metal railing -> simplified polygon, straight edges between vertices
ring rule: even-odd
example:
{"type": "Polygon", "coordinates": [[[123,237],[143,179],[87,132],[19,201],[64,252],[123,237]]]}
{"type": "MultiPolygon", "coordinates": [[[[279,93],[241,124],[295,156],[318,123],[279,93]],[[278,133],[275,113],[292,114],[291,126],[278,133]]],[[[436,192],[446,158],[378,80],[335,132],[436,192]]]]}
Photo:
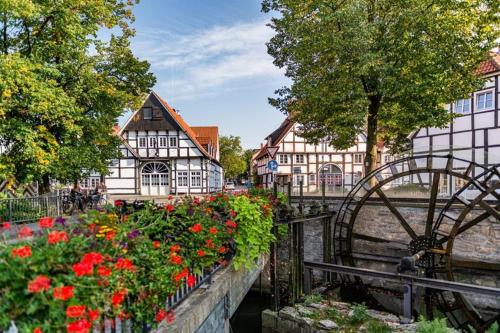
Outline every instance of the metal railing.
{"type": "Polygon", "coordinates": [[[6,221],[19,224],[33,222],[44,216],[60,216],[62,213],[62,195],[54,195],[31,197],[0,199],[0,221],[6,221]]]}
{"type": "Polygon", "coordinates": [[[500,289],[451,281],[426,278],[410,275],[373,270],[319,262],[304,261],[304,266],[305,270],[304,277],[304,290],[305,294],[310,294],[312,286],[312,270],[318,270],[330,273],[343,274],[361,277],[367,277],[386,281],[390,281],[400,283],[403,287],[403,314],[406,321],[409,322],[413,319],[413,296],[414,287],[422,287],[461,293],[500,297],[500,289]]]}

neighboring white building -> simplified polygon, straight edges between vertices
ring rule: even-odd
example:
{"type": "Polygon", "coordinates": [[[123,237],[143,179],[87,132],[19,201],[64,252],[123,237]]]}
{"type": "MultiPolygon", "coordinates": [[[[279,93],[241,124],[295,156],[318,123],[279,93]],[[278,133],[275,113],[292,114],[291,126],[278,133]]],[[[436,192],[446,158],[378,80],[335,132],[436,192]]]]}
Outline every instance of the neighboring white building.
{"type": "MultiPolygon", "coordinates": [[[[156,94],[152,91],[140,109],[133,113],[123,127],[117,131],[121,141],[120,149],[122,158],[111,161],[109,168],[109,175],[104,177],[106,187],[109,194],[122,194],[157,196],[172,194],[198,194],[216,192],[222,189],[223,170],[218,160],[219,156],[218,128],[214,126],[208,127],[190,127],[175,110],[156,94]]],[[[97,182],[98,176],[84,180],[83,185],[92,186],[92,181],[97,182]]]]}
{"type": "Polygon", "coordinates": [[[272,133],[266,137],[266,144],[262,146],[259,152],[254,158],[254,165],[258,178],[258,183],[269,188],[273,182],[273,174],[267,167],[270,157],[267,152],[267,147],[273,146],[280,147],[275,158],[279,165],[278,169],[274,176],[279,184],[283,185],[292,182],[293,186],[297,187],[303,182],[305,192],[317,192],[324,181],[327,192],[338,192],[347,191],[362,178],[364,169],[363,165],[366,151],[366,135],[359,135],[354,146],[345,150],[337,150],[326,143],[310,144],[300,136],[299,126],[288,118],[272,133]]]}
{"type": "MultiPolygon", "coordinates": [[[[482,89],[472,92],[468,98],[462,99],[446,106],[450,112],[460,114],[447,128],[422,128],[411,137],[414,152],[435,152],[448,150],[453,151],[454,156],[472,160],[481,165],[490,166],[500,163],[500,133],[499,104],[500,92],[499,88],[500,66],[500,54],[493,53],[488,61],[481,63],[478,70],[478,75],[483,75],[486,81],[482,89]]],[[[445,178],[441,179],[441,193],[453,193],[464,185],[464,181],[460,179],[445,178]]],[[[472,169],[473,176],[477,171],[472,169]]]]}

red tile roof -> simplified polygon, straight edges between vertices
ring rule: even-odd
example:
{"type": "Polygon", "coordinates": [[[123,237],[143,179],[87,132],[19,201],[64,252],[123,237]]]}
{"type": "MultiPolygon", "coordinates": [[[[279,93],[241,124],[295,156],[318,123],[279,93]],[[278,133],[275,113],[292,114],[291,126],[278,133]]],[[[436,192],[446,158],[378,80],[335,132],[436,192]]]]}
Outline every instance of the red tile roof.
{"type": "Polygon", "coordinates": [[[218,127],[216,126],[192,126],[191,128],[196,135],[196,139],[203,145],[206,144],[210,144],[217,152],[218,148],[218,127]]]}
{"type": "MultiPolygon", "coordinates": [[[[207,151],[198,140],[198,136],[191,126],[189,126],[180,115],[180,114],[175,111],[170,105],[157,94],[154,92],[152,92],[155,96],[162,104],[168,112],[184,131],[201,152],[207,157],[217,161],[215,156],[213,156],[207,152],[207,151]]],[[[218,128],[217,131],[218,133],[218,128]]]]}
{"type": "Polygon", "coordinates": [[[476,72],[479,75],[485,75],[496,72],[500,70],[500,54],[496,53],[490,53],[490,59],[487,60],[480,63],[476,72]]]}

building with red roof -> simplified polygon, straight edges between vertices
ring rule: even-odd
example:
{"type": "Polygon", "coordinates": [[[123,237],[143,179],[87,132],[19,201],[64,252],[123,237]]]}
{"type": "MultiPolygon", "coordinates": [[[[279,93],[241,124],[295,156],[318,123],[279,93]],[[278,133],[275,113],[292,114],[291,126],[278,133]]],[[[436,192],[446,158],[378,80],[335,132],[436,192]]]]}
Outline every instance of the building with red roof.
{"type": "Polygon", "coordinates": [[[121,140],[120,150],[121,158],[111,161],[109,168],[109,174],[103,178],[109,194],[120,195],[136,195],[159,196],[171,194],[199,194],[215,192],[222,189],[223,170],[219,162],[219,143],[217,126],[202,126],[192,127],[188,125],[178,112],[173,108],[155,92],[151,92],[140,109],[136,110],[126,122],[122,128],[117,127],[112,128],[121,140]]]}

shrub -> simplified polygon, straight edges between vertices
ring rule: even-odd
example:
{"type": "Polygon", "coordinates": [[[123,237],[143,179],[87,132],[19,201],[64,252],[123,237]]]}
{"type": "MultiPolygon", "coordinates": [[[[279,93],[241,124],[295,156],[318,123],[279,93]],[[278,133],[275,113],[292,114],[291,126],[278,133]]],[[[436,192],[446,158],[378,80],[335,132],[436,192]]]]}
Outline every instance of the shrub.
{"type": "Polygon", "coordinates": [[[42,228],[32,237],[33,231],[26,227],[19,232],[19,237],[15,243],[0,242],[0,330],[6,330],[13,320],[20,332],[33,332],[37,327],[43,332],[89,332],[93,322],[103,316],[110,317],[133,318],[135,323],[173,320],[173,313],[164,309],[166,298],[175,292],[181,283],[195,284],[194,274],[211,268],[217,263],[225,265],[234,254],[233,264],[235,268],[253,265],[259,254],[268,250],[269,244],[274,238],[271,233],[272,221],[272,208],[268,197],[241,195],[230,196],[221,194],[201,200],[189,197],[171,202],[164,206],[145,205],[144,209],[120,219],[115,213],[92,212],[82,217],[80,223],[68,225],[63,219],[42,218],[39,223],[42,228]]]}
{"type": "Polygon", "coordinates": [[[365,305],[361,304],[356,304],[352,309],[352,314],[350,317],[350,322],[354,324],[361,323],[369,319],[370,317],[368,314],[367,308],[365,305]]]}
{"type": "Polygon", "coordinates": [[[422,316],[417,324],[417,328],[416,332],[419,333],[449,333],[454,332],[447,326],[447,322],[446,318],[437,318],[431,321],[427,321],[422,316]]]}
{"type": "Polygon", "coordinates": [[[390,327],[386,324],[375,320],[369,320],[366,326],[366,331],[370,333],[391,333],[392,331],[390,327]]]}

